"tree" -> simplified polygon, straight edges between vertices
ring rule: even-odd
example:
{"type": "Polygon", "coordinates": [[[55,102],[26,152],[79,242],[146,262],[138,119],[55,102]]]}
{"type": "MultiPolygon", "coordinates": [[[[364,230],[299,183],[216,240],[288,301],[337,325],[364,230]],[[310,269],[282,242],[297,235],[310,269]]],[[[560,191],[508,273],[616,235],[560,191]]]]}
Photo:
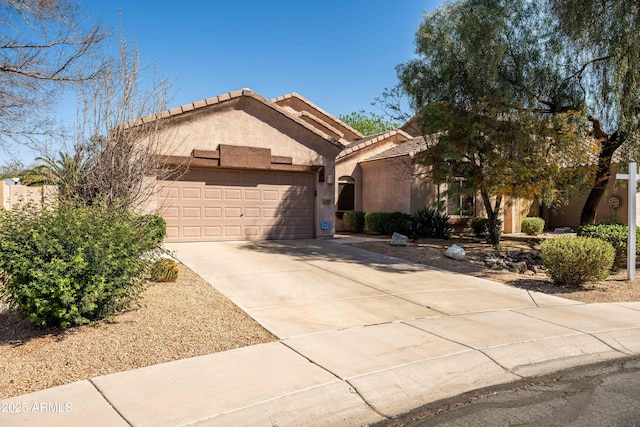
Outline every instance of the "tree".
{"type": "Polygon", "coordinates": [[[614,154],[620,149],[627,160],[637,158],[640,138],[640,4],[636,1],[596,0],[551,0],[552,10],[559,23],[559,28],[574,52],[574,57],[578,59],[572,76],[573,84],[580,87],[585,101],[589,103],[588,113],[599,148],[597,169],[591,190],[581,213],[581,224],[594,223],[596,219],[596,209],[602,198],[611,175],[611,167],[614,154]]]}
{"type": "Polygon", "coordinates": [[[363,110],[359,112],[353,112],[347,115],[339,115],[338,118],[365,136],[372,135],[399,128],[400,124],[395,122],[386,120],[382,117],[374,114],[366,115],[363,110]]]}
{"type": "Polygon", "coordinates": [[[155,114],[166,109],[167,94],[170,86],[166,79],[157,79],[149,89],[140,89],[138,51],[129,49],[123,34],[119,42],[119,57],[106,60],[102,74],[81,89],[81,111],[74,147],[67,152],[60,152],[58,157],[44,156],[40,160],[44,174],[55,185],[60,186],[59,197],[65,201],[75,201],[85,204],[101,203],[111,207],[123,208],[128,211],[135,210],[146,204],[156,194],[155,179],[165,179],[170,176],[177,176],[182,170],[181,165],[168,165],[164,157],[159,155],[169,142],[162,132],[164,120],[155,114]],[[142,122],[141,117],[149,119],[142,122]]]}
{"type": "Polygon", "coordinates": [[[78,191],[85,187],[83,181],[86,177],[87,162],[82,153],[76,152],[72,154],[65,152],[59,152],[59,157],[56,159],[45,157],[36,158],[36,161],[41,163],[32,169],[31,176],[33,177],[30,184],[39,185],[54,185],[58,187],[58,197],[65,200],[78,196],[78,191]]]}
{"type": "Polygon", "coordinates": [[[37,138],[48,133],[51,125],[45,114],[55,102],[60,93],[56,89],[63,85],[75,84],[96,78],[101,70],[101,63],[96,56],[97,50],[106,33],[99,25],[87,26],[85,16],[80,6],[72,0],[0,0],[0,148],[16,142],[37,146],[37,138]]]}
{"type": "Polygon", "coordinates": [[[498,244],[498,216],[505,196],[534,198],[543,201],[556,201],[578,189],[585,175],[580,165],[586,163],[588,153],[580,136],[585,124],[580,102],[574,86],[565,82],[555,67],[554,57],[561,48],[539,3],[515,0],[468,0],[449,3],[426,16],[417,33],[416,41],[418,58],[397,67],[402,88],[409,97],[412,107],[419,112],[419,122],[425,134],[439,132],[437,143],[430,147],[423,160],[434,166],[428,179],[438,182],[464,180],[464,187],[480,193],[489,221],[490,242],[498,244]]]}
{"type": "Polygon", "coordinates": [[[0,180],[17,177],[21,178],[24,173],[27,169],[22,162],[18,161],[13,161],[0,165],[0,180]]]}

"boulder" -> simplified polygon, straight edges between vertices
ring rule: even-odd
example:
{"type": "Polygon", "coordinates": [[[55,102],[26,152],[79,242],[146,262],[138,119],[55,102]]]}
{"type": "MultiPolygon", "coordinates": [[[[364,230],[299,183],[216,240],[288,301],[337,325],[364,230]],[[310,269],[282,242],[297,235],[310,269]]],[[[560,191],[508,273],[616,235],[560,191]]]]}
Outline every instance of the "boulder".
{"type": "Polygon", "coordinates": [[[521,262],[516,262],[512,263],[512,267],[519,273],[521,274],[525,273],[528,269],[528,266],[526,262],[524,261],[519,261],[521,262]]]}
{"type": "Polygon", "coordinates": [[[453,259],[462,261],[465,260],[465,253],[464,249],[454,244],[446,250],[445,255],[446,256],[453,259]]]}
{"type": "Polygon", "coordinates": [[[399,233],[394,232],[391,239],[390,244],[392,246],[406,246],[408,242],[408,237],[399,233]]]}

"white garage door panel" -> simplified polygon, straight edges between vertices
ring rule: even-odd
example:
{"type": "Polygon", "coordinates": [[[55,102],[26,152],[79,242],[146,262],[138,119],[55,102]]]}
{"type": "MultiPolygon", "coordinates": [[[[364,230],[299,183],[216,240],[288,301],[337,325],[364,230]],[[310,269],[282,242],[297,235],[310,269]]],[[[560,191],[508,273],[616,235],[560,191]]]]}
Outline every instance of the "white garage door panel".
{"type": "Polygon", "coordinates": [[[245,171],[217,169],[213,170],[193,170],[184,175],[178,182],[160,182],[158,208],[167,222],[167,242],[192,241],[246,240],[297,238],[312,238],[314,234],[314,175],[301,173],[245,171]]]}

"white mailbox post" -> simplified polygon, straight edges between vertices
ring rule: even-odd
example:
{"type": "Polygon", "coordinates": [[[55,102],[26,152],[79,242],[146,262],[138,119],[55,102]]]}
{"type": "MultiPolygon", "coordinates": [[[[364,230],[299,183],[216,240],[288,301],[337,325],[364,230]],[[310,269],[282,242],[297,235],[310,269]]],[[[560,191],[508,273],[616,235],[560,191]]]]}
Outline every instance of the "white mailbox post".
{"type": "Polygon", "coordinates": [[[637,166],[635,162],[629,164],[629,174],[616,174],[616,179],[628,180],[628,231],[627,254],[627,279],[634,282],[636,274],[636,191],[637,182],[639,178],[637,174],[637,166]]]}

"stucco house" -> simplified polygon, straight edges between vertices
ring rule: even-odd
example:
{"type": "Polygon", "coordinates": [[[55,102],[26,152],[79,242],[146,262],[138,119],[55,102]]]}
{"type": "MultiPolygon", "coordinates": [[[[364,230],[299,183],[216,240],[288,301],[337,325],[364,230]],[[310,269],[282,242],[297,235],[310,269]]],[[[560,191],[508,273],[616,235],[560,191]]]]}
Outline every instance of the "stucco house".
{"type": "Polygon", "coordinates": [[[172,163],[186,165],[189,169],[177,180],[155,182],[158,189],[147,210],[157,209],[167,221],[167,242],[304,238],[331,236],[335,233],[335,160],[346,144],[363,136],[356,131],[297,94],[290,94],[270,100],[248,89],[243,89],[176,108],[141,119],[142,124],[163,118],[160,138],[170,142],[162,146],[162,154],[172,163]]]}
{"type": "MultiPolygon", "coordinates": [[[[365,137],[337,118],[295,92],[269,100],[247,88],[182,106],[139,119],[142,124],[163,118],[160,138],[170,142],[163,145],[161,155],[170,163],[185,165],[187,171],[176,180],[154,180],[157,190],[146,211],[158,210],[167,222],[167,242],[278,239],[328,237],[343,229],[342,214],[348,210],[413,212],[441,200],[454,223],[463,225],[473,216],[483,215],[482,203],[472,197],[443,197],[447,186],[426,183],[419,177],[431,166],[418,164],[414,159],[433,141],[418,137],[410,122],[399,129],[365,137]]],[[[511,201],[504,206],[504,232],[519,232],[520,220],[529,213],[542,215],[550,226],[573,226],[580,211],[571,205],[560,210],[539,209],[526,201],[511,201]]],[[[611,195],[618,195],[624,206],[624,186],[612,188],[611,195]]],[[[618,222],[627,219],[621,208],[617,215],[618,222]]]]}

